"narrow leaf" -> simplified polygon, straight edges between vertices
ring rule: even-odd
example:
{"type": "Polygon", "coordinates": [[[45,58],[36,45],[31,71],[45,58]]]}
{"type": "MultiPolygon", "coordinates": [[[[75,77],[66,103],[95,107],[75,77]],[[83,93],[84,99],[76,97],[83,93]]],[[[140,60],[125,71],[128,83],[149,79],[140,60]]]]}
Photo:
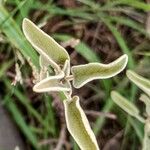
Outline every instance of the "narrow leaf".
{"type": "Polygon", "coordinates": [[[69,76],[70,74],[70,61],[68,60],[67,59],[62,70],[64,72],[65,76],[69,76]]]}
{"type": "Polygon", "coordinates": [[[150,99],[147,95],[143,94],[142,94],[140,98],[140,100],[144,102],[146,106],[146,112],[149,117],[150,115],[150,99]]]}
{"type": "Polygon", "coordinates": [[[125,67],[127,63],[128,59],[127,55],[125,54],[113,62],[109,64],[94,63],[84,64],[86,65],[73,66],[71,70],[74,78],[73,80],[73,84],[75,88],[79,88],[86,84],[87,83],[93,80],[98,79],[106,79],[114,76],[121,72],[125,67]]]}
{"type": "Polygon", "coordinates": [[[46,67],[47,67],[51,64],[49,64],[49,60],[45,57],[42,55],[40,55],[39,59],[39,63],[41,68],[46,67]]]}
{"type": "Polygon", "coordinates": [[[56,42],[55,40],[45,33],[40,29],[32,22],[29,20],[25,18],[23,21],[23,31],[26,37],[31,44],[38,52],[41,55],[48,59],[51,66],[55,68],[57,70],[59,70],[59,66],[57,65],[64,65],[66,59],[69,59],[69,56],[65,49],[56,42]]]}
{"type": "Polygon", "coordinates": [[[125,111],[132,116],[137,118],[138,119],[142,122],[144,122],[143,117],[142,119],[140,115],[139,117],[139,111],[135,105],[130,102],[125,98],[117,92],[116,91],[112,91],[111,93],[111,97],[114,102],[125,111]]]}
{"type": "Polygon", "coordinates": [[[150,146],[150,120],[147,120],[145,125],[144,132],[145,136],[144,134],[143,146],[142,150],[149,150],[150,146]]]}
{"type": "Polygon", "coordinates": [[[42,80],[33,87],[33,91],[40,93],[44,92],[57,91],[70,91],[70,88],[68,84],[67,83],[65,84],[61,83],[63,82],[60,80],[64,78],[64,74],[62,71],[59,75],[51,76],[46,78],[42,80]]]}
{"type": "Polygon", "coordinates": [[[73,137],[79,146],[81,150],[99,150],[95,135],[94,134],[90,126],[86,116],[79,103],[79,98],[78,96],[74,96],[71,100],[68,100],[64,101],[65,113],[66,120],[67,126],[68,129],[70,133],[73,137]]]}
{"type": "Polygon", "coordinates": [[[141,89],[148,95],[150,96],[150,80],[147,79],[141,76],[130,70],[128,70],[126,74],[127,74],[127,77],[141,89]]]}
{"type": "Polygon", "coordinates": [[[48,61],[45,57],[40,55],[39,59],[40,71],[40,76],[39,81],[40,81],[48,77],[48,66],[50,65],[48,61]]]}
{"type": "Polygon", "coordinates": [[[7,37],[7,38],[11,43],[14,46],[18,49],[20,50],[20,51],[27,60],[30,58],[33,64],[38,68],[39,67],[38,60],[37,62],[38,58],[38,57],[36,53],[30,44],[26,41],[24,36],[21,31],[19,26],[18,25],[14,20],[10,14],[3,5],[0,4],[0,32],[4,33],[7,37]]]}

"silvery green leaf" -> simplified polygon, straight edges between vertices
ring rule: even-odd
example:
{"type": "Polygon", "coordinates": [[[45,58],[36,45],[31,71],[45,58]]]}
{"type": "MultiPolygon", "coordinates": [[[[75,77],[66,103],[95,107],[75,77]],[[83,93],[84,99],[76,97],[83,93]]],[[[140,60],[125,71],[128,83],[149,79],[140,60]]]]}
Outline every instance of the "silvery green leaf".
{"type": "Polygon", "coordinates": [[[124,97],[117,92],[116,91],[112,91],[111,93],[111,97],[114,102],[126,112],[132,116],[138,119],[139,121],[144,122],[144,119],[139,115],[139,111],[138,108],[124,97]]]}
{"type": "Polygon", "coordinates": [[[70,61],[68,60],[66,60],[64,66],[62,70],[64,72],[65,76],[69,76],[70,74],[70,61]]]}
{"type": "Polygon", "coordinates": [[[69,77],[70,73],[70,61],[68,60],[67,59],[62,70],[64,72],[65,76],[64,78],[66,86],[70,88],[70,91],[64,91],[65,96],[68,97],[69,96],[70,97],[72,93],[72,89],[70,81],[67,79],[69,77]]]}
{"type": "Polygon", "coordinates": [[[146,112],[149,117],[150,117],[150,99],[147,95],[143,94],[142,94],[140,98],[140,100],[144,102],[146,106],[146,112]]]}
{"type": "Polygon", "coordinates": [[[130,70],[128,70],[127,73],[127,77],[141,89],[149,96],[150,96],[150,80],[147,79],[141,76],[130,70]]]}
{"type": "Polygon", "coordinates": [[[37,51],[40,55],[44,56],[48,60],[52,67],[56,69],[56,70],[60,70],[59,65],[64,65],[65,61],[70,59],[68,54],[64,48],[58,44],[55,40],[45,33],[40,29],[32,22],[28,19],[25,18],[23,21],[23,31],[27,39],[31,44],[37,51]]]}
{"type": "Polygon", "coordinates": [[[86,65],[73,66],[71,70],[72,73],[74,78],[73,80],[73,84],[75,88],[79,88],[86,84],[87,83],[93,80],[98,79],[106,79],[114,76],[121,72],[125,67],[127,63],[128,59],[128,56],[125,54],[113,62],[109,64],[94,63],[84,64],[86,65]]]}
{"type": "Polygon", "coordinates": [[[47,59],[43,56],[40,55],[39,59],[40,69],[40,81],[48,77],[48,69],[49,63],[47,59]]]}
{"type": "Polygon", "coordinates": [[[39,80],[40,81],[48,77],[48,74],[47,67],[44,67],[40,69],[40,73],[39,80]]]}
{"type": "Polygon", "coordinates": [[[72,90],[71,83],[70,82],[66,80],[65,85],[65,86],[69,88],[71,90],[65,91],[64,92],[65,96],[68,98],[70,98],[72,94],[72,90]]]}
{"type": "Polygon", "coordinates": [[[64,101],[65,113],[67,127],[70,133],[73,137],[79,146],[81,150],[99,150],[95,135],[94,134],[90,126],[86,116],[79,103],[79,98],[78,96],[74,96],[71,100],[66,100],[64,101]]]}
{"type": "Polygon", "coordinates": [[[143,147],[142,150],[149,150],[150,148],[150,120],[148,119],[145,124],[144,133],[143,147]]]}
{"type": "Polygon", "coordinates": [[[70,91],[70,86],[69,88],[68,84],[63,84],[61,80],[62,79],[64,78],[64,74],[62,71],[60,74],[53,76],[48,77],[42,80],[33,87],[33,91],[37,92],[38,93],[46,92],[57,91],[70,91]]]}
{"type": "Polygon", "coordinates": [[[39,63],[41,68],[48,67],[50,64],[48,59],[42,55],[40,55],[39,58],[39,63]]]}

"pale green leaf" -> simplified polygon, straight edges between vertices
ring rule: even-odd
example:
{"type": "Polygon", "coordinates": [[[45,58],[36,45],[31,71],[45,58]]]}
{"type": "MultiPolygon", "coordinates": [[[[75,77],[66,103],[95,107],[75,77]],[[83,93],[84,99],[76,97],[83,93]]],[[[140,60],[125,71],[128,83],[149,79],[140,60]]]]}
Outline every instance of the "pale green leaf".
{"type": "Polygon", "coordinates": [[[47,76],[48,78],[48,66],[50,65],[48,60],[43,56],[40,55],[39,59],[40,69],[40,78],[39,79],[40,81],[46,78],[47,76]]]}
{"type": "Polygon", "coordinates": [[[63,90],[64,95],[68,98],[69,97],[71,97],[72,93],[72,87],[70,82],[66,80],[65,82],[65,86],[70,90],[64,91],[63,90]]]}
{"type": "Polygon", "coordinates": [[[146,106],[146,112],[149,117],[150,117],[150,99],[147,95],[143,94],[142,94],[140,98],[140,100],[144,102],[146,106]]]}
{"type": "Polygon", "coordinates": [[[48,59],[42,55],[40,55],[39,59],[39,63],[41,68],[46,67],[48,67],[50,64],[48,59]]]}
{"type": "Polygon", "coordinates": [[[70,61],[68,60],[67,59],[62,70],[64,72],[65,76],[69,76],[70,74],[70,61]]]}
{"type": "Polygon", "coordinates": [[[64,73],[62,71],[60,74],[53,76],[48,77],[42,80],[33,87],[33,91],[34,91],[38,93],[48,92],[55,91],[70,91],[70,88],[67,82],[66,84],[62,83],[61,79],[65,78],[64,77],[64,73]]]}
{"type": "Polygon", "coordinates": [[[66,97],[71,96],[72,93],[72,87],[71,87],[71,84],[69,80],[70,78],[69,75],[70,75],[70,61],[69,60],[66,60],[65,64],[62,70],[64,73],[65,74],[64,80],[68,88],[69,87],[70,88],[70,91],[64,91],[64,93],[66,97]],[[69,78],[68,77],[69,77],[69,78]]]}
{"type": "Polygon", "coordinates": [[[147,79],[141,76],[130,70],[128,70],[126,74],[127,74],[127,77],[141,89],[148,95],[150,96],[150,80],[147,79]]]}
{"type": "Polygon", "coordinates": [[[143,146],[142,150],[149,150],[150,148],[150,120],[148,119],[145,124],[144,133],[145,134],[144,137],[143,142],[143,146]]]}
{"type": "Polygon", "coordinates": [[[91,128],[86,116],[79,103],[79,98],[78,96],[74,96],[71,100],[66,100],[64,101],[65,113],[67,127],[70,133],[73,137],[79,146],[81,150],[99,150],[95,135],[94,134],[91,128]]]}
{"type": "Polygon", "coordinates": [[[114,76],[121,72],[125,67],[127,63],[128,59],[128,56],[125,54],[113,62],[109,64],[93,63],[91,63],[83,65],[74,66],[71,68],[71,72],[72,72],[74,78],[73,80],[73,84],[75,88],[79,88],[86,84],[87,83],[93,80],[98,79],[106,79],[114,76]]]}
{"type": "Polygon", "coordinates": [[[68,54],[66,50],[55,41],[55,40],[45,33],[40,29],[32,22],[28,19],[25,18],[23,21],[23,31],[26,37],[31,44],[37,51],[40,55],[44,56],[49,62],[51,66],[55,69],[60,71],[59,65],[64,65],[65,61],[70,59],[68,54]]]}
{"type": "Polygon", "coordinates": [[[111,93],[111,97],[114,102],[126,112],[132,116],[137,118],[139,121],[144,122],[144,119],[139,115],[139,111],[138,108],[124,97],[117,92],[116,91],[112,91],[111,93]]]}

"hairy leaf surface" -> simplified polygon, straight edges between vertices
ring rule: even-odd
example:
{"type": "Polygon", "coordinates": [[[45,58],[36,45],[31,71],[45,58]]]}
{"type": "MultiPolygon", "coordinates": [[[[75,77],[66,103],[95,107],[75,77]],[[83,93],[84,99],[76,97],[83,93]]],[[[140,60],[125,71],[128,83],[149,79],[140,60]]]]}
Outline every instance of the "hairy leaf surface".
{"type": "Polygon", "coordinates": [[[142,94],[140,98],[140,100],[144,102],[146,106],[146,112],[149,117],[150,117],[150,99],[147,95],[143,94],[142,94]]]}
{"type": "Polygon", "coordinates": [[[51,76],[46,78],[42,80],[33,87],[33,90],[36,92],[40,93],[44,92],[59,91],[70,91],[70,85],[67,84],[69,83],[63,84],[61,80],[62,78],[63,80],[64,74],[62,71],[59,75],[51,76]]]}
{"type": "Polygon", "coordinates": [[[150,96],[150,80],[147,79],[141,76],[130,70],[128,70],[127,73],[127,77],[141,89],[149,96],[150,96]]]}
{"type": "Polygon", "coordinates": [[[93,63],[91,63],[83,65],[73,66],[71,70],[74,78],[73,80],[73,84],[75,88],[79,88],[86,84],[87,83],[93,80],[98,79],[106,79],[114,76],[121,72],[125,67],[127,63],[128,59],[128,56],[125,54],[113,62],[109,64],[93,63]]]}
{"type": "Polygon", "coordinates": [[[144,135],[143,146],[142,150],[149,150],[150,148],[150,121],[149,118],[146,122],[144,130],[144,135]]]}
{"type": "Polygon", "coordinates": [[[94,134],[93,131],[92,131],[86,116],[79,103],[79,98],[78,96],[74,96],[71,100],[68,100],[64,101],[65,113],[66,120],[67,126],[68,129],[70,133],[73,137],[79,146],[81,150],[99,150],[97,142],[94,134]]]}
{"type": "Polygon", "coordinates": [[[126,99],[126,98],[121,95],[117,92],[116,91],[112,91],[111,93],[111,97],[114,102],[125,111],[132,116],[133,116],[139,119],[139,111],[137,107],[126,99]]]}
{"type": "Polygon", "coordinates": [[[51,66],[55,68],[57,70],[59,70],[59,66],[57,65],[64,65],[65,61],[70,59],[68,54],[64,48],[58,44],[55,40],[45,33],[40,29],[32,22],[28,19],[25,18],[23,21],[23,31],[26,37],[31,44],[37,51],[41,55],[48,59],[51,66]]]}

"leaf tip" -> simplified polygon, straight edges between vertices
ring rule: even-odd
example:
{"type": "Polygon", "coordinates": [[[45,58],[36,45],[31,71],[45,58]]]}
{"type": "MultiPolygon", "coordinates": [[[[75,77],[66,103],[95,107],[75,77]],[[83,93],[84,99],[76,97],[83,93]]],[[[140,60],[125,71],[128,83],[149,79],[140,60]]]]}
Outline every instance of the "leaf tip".
{"type": "Polygon", "coordinates": [[[28,18],[24,18],[22,24],[22,26],[23,32],[25,28],[30,21],[28,18]]]}
{"type": "Polygon", "coordinates": [[[116,96],[117,92],[113,90],[113,92],[112,90],[110,94],[111,94],[112,101],[116,96]]]}
{"type": "Polygon", "coordinates": [[[127,69],[126,74],[129,79],[130,77],[133,73],[133,71],[129,70],[128,71],[127,69]]]}
{"type": "Polygon", "coordinates": [[[124,59],[124,63],[123,70],[125,68],[128,62],[128,56],[129,55],[126,54],[122,55],[122,57],[123,61],[124,59]]]}

